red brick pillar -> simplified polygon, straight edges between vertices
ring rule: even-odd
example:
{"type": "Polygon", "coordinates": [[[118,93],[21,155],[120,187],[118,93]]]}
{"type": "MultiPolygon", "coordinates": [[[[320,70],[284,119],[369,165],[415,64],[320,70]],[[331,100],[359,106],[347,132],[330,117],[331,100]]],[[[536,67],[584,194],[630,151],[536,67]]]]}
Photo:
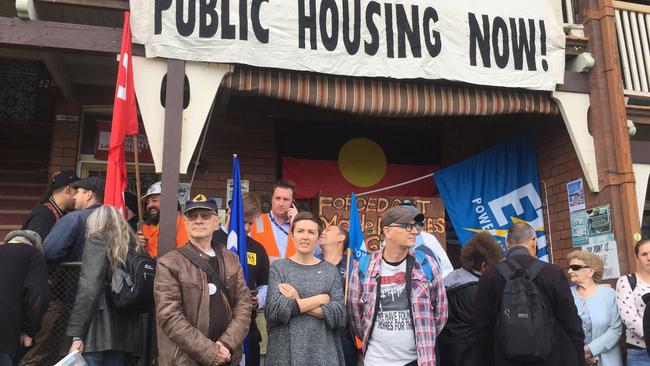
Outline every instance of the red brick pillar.
{"type": "Polygon", "coordinates": [[[625,273],[634,270],[635,259],[633,251],[634,234],[639,232],[640,225],[638,216],[630,145],[626,122],[626,114],[617,44],[614,7],[611,0],[581,0],[581,8],[586,34],[589,39],[588,49],[595,59],[595,65],[589,74],[591,108],[589,115],[590,129],[595,141],[597,164],[600,190],[599,201],[603,204],[610,203],[613,230],[618,246],[621,272],[625,273]]]}

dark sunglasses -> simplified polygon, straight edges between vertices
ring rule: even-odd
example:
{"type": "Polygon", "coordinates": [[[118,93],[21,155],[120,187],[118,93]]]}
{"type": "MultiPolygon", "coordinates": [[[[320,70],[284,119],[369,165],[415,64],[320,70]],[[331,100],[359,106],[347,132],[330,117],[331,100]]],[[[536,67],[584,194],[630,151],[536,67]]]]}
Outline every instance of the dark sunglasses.
{"type": "Polygon", "coordinates": [[[410,231],[415,227],[419,231],[421,231],[424,227],[424,223],[422,222],[418,222],[414,223],[410,223],[394,224],[387,226],[390,227],[399,227],[408,231],[410,231]]]}
{"type": "Polygon", "coordinates": [[[202,220],[207,220],[211,218],[214,214],[215,213],[207,212],[198,213],[194,212],[189,212],[191,213],[186,214],[186,218],[187,216],[188,220],[193,221],[195,220],[200,216],[202,220]]]}
{"type": "Polygon", "coordinates": [[[574,271],[579,271],[581,269],[586,268],[590,268],[590,267],[586,265],[582,265],[572,264],[574,265],[569,265],[569,268],[574,271]]]}

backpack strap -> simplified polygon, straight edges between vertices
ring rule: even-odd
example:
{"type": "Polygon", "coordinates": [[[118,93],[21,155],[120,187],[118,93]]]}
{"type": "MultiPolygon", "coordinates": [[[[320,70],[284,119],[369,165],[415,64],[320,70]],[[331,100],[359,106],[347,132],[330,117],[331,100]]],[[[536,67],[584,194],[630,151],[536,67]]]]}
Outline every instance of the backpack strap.
{"type": "Polygon", "coordinates": [[[632,291],[634,291],[636,287],[637,283],[637,278],[635,273],[630,273],[632,274],[627,274],[626,276],[632,291]]]}
{"type": "Polygon", "coordinates": [[[227,289],[221,280],[218,274],[210,264],[203,258],[193,249],[188,245],[186,245],[177,250],[182,254],[189,260],[208,274],[208,275],[212,281],[221,292],[227,297],[230,303],[230,298],[229,293],[227,289]]]}
{"type": "Polygon", "coordinates": [[[521,269],[520,265],[514,261],[508,261],[507,259],[498,263],[495,267],[498,273],[507,281],[511,279],[515,273],[516,270],[521,269]],[[513,265],[516,269],[514,270],[510,267],[509,263],[513,265]]]}
{"type": "Polygon", "coordinates": [[[539,260],[534,260],[531,266],[526,270],[526,274],[527,278],[531,280],[531,281],[534,280],[545,267],[546,265],[545,263],[539,260]]]}

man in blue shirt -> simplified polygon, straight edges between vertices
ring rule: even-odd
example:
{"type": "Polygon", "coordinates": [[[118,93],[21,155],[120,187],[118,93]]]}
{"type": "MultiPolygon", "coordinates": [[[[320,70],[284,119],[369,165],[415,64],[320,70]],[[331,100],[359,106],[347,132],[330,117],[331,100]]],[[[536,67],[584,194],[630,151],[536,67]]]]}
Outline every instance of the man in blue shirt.
{"type": "Polygon", "coordinates": [[[105,183],[104,179],[97,177],[88,177],[73,183],[71,187],[76,188],[76,192],[73,198],[76,210],[64,216],[55,224],[43,243],[46,258],[48,263],[57,263],[67,261],[80,261],[83,253],[85,237],[86,218],[97,208],[102,205],[105,183]]]}

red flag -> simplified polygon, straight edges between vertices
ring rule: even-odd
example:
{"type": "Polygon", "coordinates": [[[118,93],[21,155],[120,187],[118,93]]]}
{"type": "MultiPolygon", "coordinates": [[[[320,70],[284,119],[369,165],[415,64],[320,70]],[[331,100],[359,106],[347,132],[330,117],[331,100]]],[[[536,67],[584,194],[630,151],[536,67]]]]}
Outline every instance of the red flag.
{"type": "Polygon", "coordinates": [[[104,203],[112,205],[122,212],[126,218],[126,210],[123,193],[128,184],[124,144],[126,136],[138,133],[138,128],[135,93],[133,82],[133,74],[131,54],[131,38],[129,22],[129,12],[124,12],[124,25],[119,66],[118,70],[114,103],[107,167],[104,203]]]}

